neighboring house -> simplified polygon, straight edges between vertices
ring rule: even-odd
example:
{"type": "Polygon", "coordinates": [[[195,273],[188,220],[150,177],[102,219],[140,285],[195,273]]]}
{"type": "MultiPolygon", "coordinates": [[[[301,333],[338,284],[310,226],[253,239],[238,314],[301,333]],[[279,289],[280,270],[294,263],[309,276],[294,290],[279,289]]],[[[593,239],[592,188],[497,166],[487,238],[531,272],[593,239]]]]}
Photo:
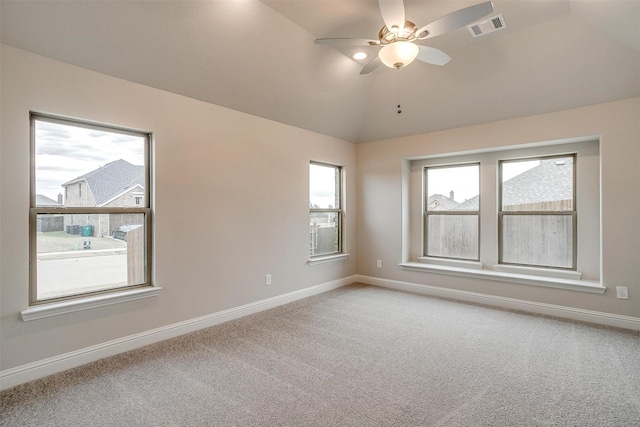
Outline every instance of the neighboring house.
{"type": "Polygon", "coordinates": [[[504,210],[559,210],[570,209],[573,198],[573,168],[569,166],[570,160],[551,159],[542,161],[539,165],[520,174],[504,182],[503,199],[504,210]]]}
{"type": "MultiPolygon", "coordinates": [[[[65,190],[65,207],[133,207],[144,205],[144,167],[134,165],[121,159],[103,166],[79,177],[62,184],[65,190]]],[[[140,224],[140,215],[136,214],[129,215],[123,214],[104,214],[86,215],[67,215],[65,225],[93,226],[93,236],[110,236],[122,226],[140,224]]]]}
{"type": "Polygon", "coordinates": [[[453,201],[454,194],[452,190],[449,197],[439,194],[435,194],[428,197],[427,205],[427,210],[432,211],[444,211],[456,209],[460,204],[454,200],[453,201]]]}
{"type": "Polygon", "coordinates": [[[58,194],[58,199],[57,201],[50,198],[46,196],[40,194],[36,194],[36,206],[41,207],[58,207],[62,206],[62,194],[58,194]]]}

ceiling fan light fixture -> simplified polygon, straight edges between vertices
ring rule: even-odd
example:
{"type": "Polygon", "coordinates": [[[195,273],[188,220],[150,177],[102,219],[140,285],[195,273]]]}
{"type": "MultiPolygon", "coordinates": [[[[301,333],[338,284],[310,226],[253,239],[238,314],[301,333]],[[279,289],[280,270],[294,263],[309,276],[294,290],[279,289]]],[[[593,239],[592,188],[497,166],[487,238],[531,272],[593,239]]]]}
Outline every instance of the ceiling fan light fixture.
{"type": "Polygon", "coordinates": [[[378,56],[381,62],[388,67],[398,69],[408,65],[415,60],[419,52],[419,47],[414,43],[406,41],[399,41],[383,46],[381,50],[379,51],[378,56]]]}

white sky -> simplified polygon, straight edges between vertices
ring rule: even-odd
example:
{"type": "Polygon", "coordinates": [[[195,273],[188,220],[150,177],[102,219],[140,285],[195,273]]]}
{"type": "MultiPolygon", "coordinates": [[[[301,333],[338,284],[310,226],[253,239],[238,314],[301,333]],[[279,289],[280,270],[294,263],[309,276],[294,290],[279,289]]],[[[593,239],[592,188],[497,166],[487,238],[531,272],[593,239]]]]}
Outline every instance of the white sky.
{"type": "Polygon", "coordinates": [[[454,200],[458,202],[463,202],[479,194],[479,165],[468,165],[466,166],[434,168],[428,170],[427,174],[428,196],[439,194],[449,197],[452,190],[454,193],[454,200]]]}
{"type": "Polygon", "coordinates": [[[123,159],[134,165],[144,165],[144,138],[123,134],[65,125],[43,121],[36,121],[35,165],[36,169],[36,193],[56,200],[59,193],[65,194],[61,184],[85,174],[115,160],[123,159]]]}
{"type": "Polygon", "coordinates": [[[311,164],[309,169],[310,191],[310,203],[316,205],[321,208],[335,207],[335,168],[315,164],[311,164]]]}

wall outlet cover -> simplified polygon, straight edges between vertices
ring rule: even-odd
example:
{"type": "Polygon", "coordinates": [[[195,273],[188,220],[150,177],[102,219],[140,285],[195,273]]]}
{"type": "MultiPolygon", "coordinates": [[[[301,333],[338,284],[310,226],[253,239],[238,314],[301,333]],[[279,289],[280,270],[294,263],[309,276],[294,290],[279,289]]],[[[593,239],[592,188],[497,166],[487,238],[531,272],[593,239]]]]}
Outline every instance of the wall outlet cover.
{"type": "Polygon", "coordinates": [[[618,299],[628,299],[628,287],[616,286],[616,295],[618,299]]]}

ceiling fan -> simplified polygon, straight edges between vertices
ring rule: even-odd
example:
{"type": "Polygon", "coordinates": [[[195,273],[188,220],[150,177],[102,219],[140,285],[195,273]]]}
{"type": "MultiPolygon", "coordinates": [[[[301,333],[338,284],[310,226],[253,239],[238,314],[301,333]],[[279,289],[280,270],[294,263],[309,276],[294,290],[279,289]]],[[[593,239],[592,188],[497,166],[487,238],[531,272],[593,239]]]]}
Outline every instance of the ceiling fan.
{"type": "Polygon", "coordinates": [[[377,40],[352,38],[320,38],[315,40],[315,44],[324,44],[336,47],[343,46],[380,46],[377,56],[365,65],[359,74],[368,74],[383,64],[391,68],[399,69],[409,64],[416,59],[434,65],[444,65],[450,61],[450,56],[437,48],[416,44],[423,40],[453,31],[461,27],[469,24],[493,12],[493,3],[489,1],[455,11],[419,28],[413,22],[405,20],[405,10],[403,0],[379,0],[380,11],[385,25],[380,29],[377,40]]]}

